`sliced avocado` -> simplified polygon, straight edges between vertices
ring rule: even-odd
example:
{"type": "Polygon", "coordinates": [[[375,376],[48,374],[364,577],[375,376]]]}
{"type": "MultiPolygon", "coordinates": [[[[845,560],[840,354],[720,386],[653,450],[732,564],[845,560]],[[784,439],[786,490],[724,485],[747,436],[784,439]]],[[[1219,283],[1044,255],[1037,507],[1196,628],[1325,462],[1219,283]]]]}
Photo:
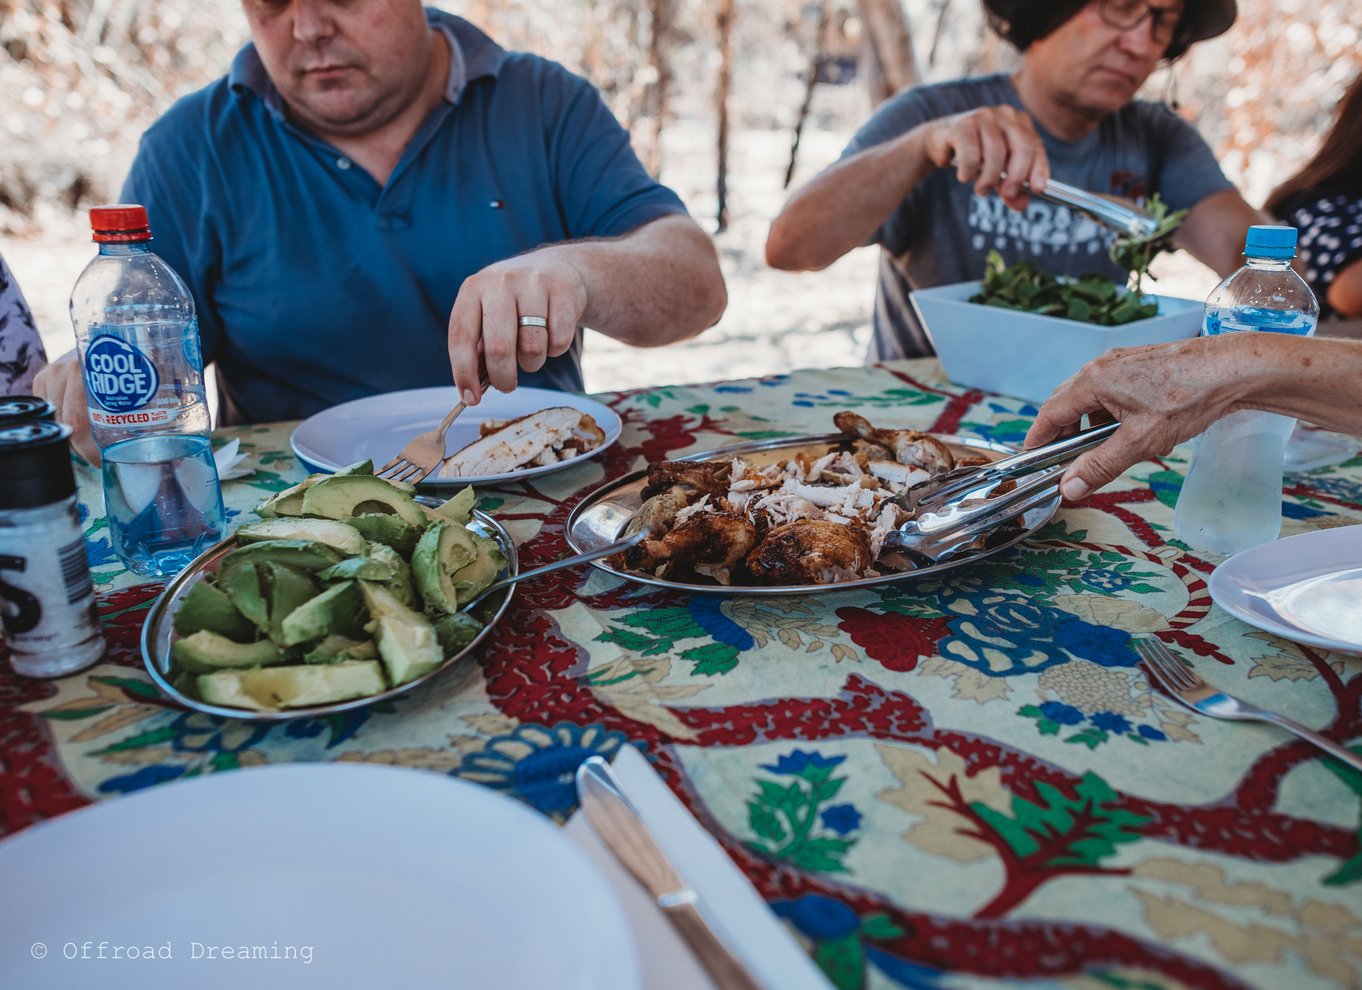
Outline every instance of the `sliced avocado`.
{"type": "Polygon", "coordinates": [[[506,557],[495,540],[474,534],[473,539],[478,549],[478,557],[453,574],[451,578],[458,601],[466,602],[475,596],[493,582],[507,563],[506,557]]]}
{"type": "Polygon", "coordinates": [[[456,612],[439,617],[434,624],[437,639],[446,658],[450,657],[466,648],[483,629],[482,623],[467,613],[456,612]]]}
{"type": "Polygon", "coordinates": [[[361,586],[371,614],[375,641],[390,682],[395,686],[425,674],[439,666],[445,659],[431,623],[422,615],[400,602],[386,586],[362,581],[361,586]]]}
{"type": "Polygon", "coordinates": [[[260,560],[237,566],[226,572],[220,580],[224,589],[238,610],[276,643],[287,646],[283,638],[282,623],[293,611],[317,595],[320,590],[318,584],[305,572],[268,560],[260,560]]]}
{"type": "Polygon", "coordinates": [[[313,485],[328,477],[328,475],[318,473],[309,475],[300,482],[273,495],[258,504],[254,509],[255,513],[263,519],[285,516],[302,516],[302,504],[304,492],[313,485]]]}
{"type": "MultiPolygon", "coordinates": [[[[346,466],[333,473],[332,477],[338,477],[358,475],[361,476],[367,475],[371,477],[374,473],[372,459],[365,459],[346,466]]],[[[320,477],[327,477],[323,475],[320,477]]]]}
{"type": "Polygon", "coordinates": [[[269,605],[265,591],[262,587],[261,579],[254,564],[248,563],[219,573],[218,585],[225,592],[233,606],[260,631],[267,631],[269,627],[269,605]]]}
{"type": "Polygon", "coordinates": [[[373,512],[394,513],[413,525],[422,526],[427,522],[426,510],[408,494],[377,477],[362,475],[340,475],[325,479],[305,490],[303,500],[303,514],[311,516],[320,516],[338,520],[373,512]]]}
{"type": "Polygon", "coordinates": [[[304,658],[307,663],[328,663],[350,659],[377,659],[379,655],[376,645],[372,639],[355,640],[338,634],[327,635],[306,653],[304,658]]]}
{"type": "Polygon", "coordinates": [[[457,611],[458,601],[451,575],[475,560],[478,555],[478,548],[472,535],[461,525],[445,521],[438,521],[431,524],[421,538],[412,556],[411,567],[416,586],[428,612],[451,613],[457,611]]]}
{"type": "Polygon", "coordinates": [[[317,596],[321,589],[319,585],[310,574],[270,561],[256,563],[257,572],[263,577],[262,586],[266,591],[269,608],[269,624],[267,635],[276,643],[284,646],[291,645],[284,641],[283,624],[297,609],[317,596]]]}
{"type": "Polygon", "coordinates": [[[389,588],[403,604],[413,608],[421,607],[415,591],[411,571],[406,561],[393,549],[383,544],[371,542],[367,548],[367,553],[370,558],[387,565],[392,573],[386,582],[389,588]]]}
{"type": "Polygon", "coordinates": [[[176,640],[172,645],[171,651],[173,662],[186,672],[198,674],[225,668],[257,667],[282,662],[285,658],[284,651],[268,640],[250,643],[239,643],[207,630],[201,630],[188,636],[176,640]]]}
{"type": "Polygon", "coordinates": [[[299,605],[282,618],[280,625],[280,642],[284,645],[295,645],[319,639],[332,634],[354,637],[362,636],[367,616],[364,599],[354,581],[348,581],[335,585],[299,605]]]}
{"type": "Polygon", "coordinates": [[[240,643],[256,637],[256,628],[233,604],[231,598],[222,590],[206,579],[195,583],[179,603],[173,618],[174,631],[184,637],[204,629],[240,643]]]}
{"type": "Polygon", "coordinates": [[[224,574],[242,565],[262,561],[268,561],[307,571],[318,571],[338,562],[344,558],[341,553],[326,544],[308,540],[269,539],[247,544],[232,551],[222,559],[220,573],[224,574]]]}
{"type": "Polygon", "coordinates": [[[389,513],[369,513],[340,520],[343,524],[353,527],[367,540],[384,544],[391,547],[404,556],[410,557],[422,533],[422,528],[412,524],[400,517],[389,513]]]}
{"type": "Polygon", "coordinates": [[[365,541],[363,536],[353,528],[335,520],[294,517],[281,517],[243,526],[236,531],[237,539],[244,544],[270,540],[311,541],[329,546],[347,556],[363,553],[365,541]]]}
{"type": "Polygon", "coordinates": [[[472,486],[467,486],[432,511],[435,516],[462,526],[467,524],[471,517],[471,512],[474,507],[476,497],[472,486]]]}
{"type": "Polygon", "coordinates": [[[201,675],[197,681],[200,697],[209,703],[259,710],[304,707],[338,702],[383,692],[386,688],[380,664],[372,660],[348,660],[326,665],[293,665],[280,667],[222,671],[201,675]]]}
{"type": "Polygon", "coordinates": [[[392,580],[394,574],[391,564],[371,557],[357,556],[348,558],[319,572],[316,576],[324,582],[330,582],[360,579],[384,582],[392,580]]]}

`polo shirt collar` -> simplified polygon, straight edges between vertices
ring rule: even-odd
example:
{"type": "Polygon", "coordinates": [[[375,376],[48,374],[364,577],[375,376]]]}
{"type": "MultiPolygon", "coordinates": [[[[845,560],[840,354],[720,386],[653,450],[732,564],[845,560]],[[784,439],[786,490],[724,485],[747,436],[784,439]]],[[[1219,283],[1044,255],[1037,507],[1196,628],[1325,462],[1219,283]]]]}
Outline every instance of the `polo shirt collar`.
{"type": "MultiPolygon", "coordinates": [[[[507,55],[506,51],[478,28],[461,17],[431,8],[426,8],[427,22],[444,35],[450,47],[451,57],[444,97],[449,104],[457,104],[468,84],[481,77],[496,77],[507,55]]],[[[232,60],[227,82],[234,93],[248,92],[260,98],[267,109],[280,120],[287,119],[287,109],[283,98],[269,77],[253,43],[247,42],[232,60]]]]}

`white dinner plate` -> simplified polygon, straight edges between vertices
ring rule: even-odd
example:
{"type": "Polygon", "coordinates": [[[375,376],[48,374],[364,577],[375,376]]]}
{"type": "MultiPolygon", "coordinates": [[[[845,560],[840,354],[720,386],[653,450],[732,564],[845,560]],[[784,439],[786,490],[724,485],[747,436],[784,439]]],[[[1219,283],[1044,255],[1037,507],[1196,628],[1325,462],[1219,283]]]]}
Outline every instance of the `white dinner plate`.
{"type": "Polygon", "coordinates": [[[0,986],[20,989],[246,987],[256,990],[462,987],[513,990],[536,987],[639,990],[637,955],[622,908],[603,875],[561,831],[532,810],[490,789],[426,771],[369,765],[298,764],[224,772],[158,786],[67,814],[0,842],[0,986]]]}
{"type": "Polygon", "coordinates": [[[1222,608],[1251,625],[1280,636],[1326,650],[1362,654],[1362,524],[1308,532],[1251,548],[1231,557],[1213,571],[1208,585],[1213,600],[1222,608]]]}
{"type": "MultiPolygon", "coordinates": [[[[457,388],[450,386],[407,390],[366,397],[326,409],[304,420],[293,432],[290,443],[295,454],[311,470],[331,472],[368,458],[380,469],[418,433],[433,429],[460,400],[457,388]]],[[[512,419],[555,406],[568,406],[591,415],[605,434],[605,441],[594,449],[556,463],[488,476],[448,478],[432,474],[422,485],[454,487],[528,478],[566,468],[606,449],[619,438],[622,426],[619,416],[603,404],[576,394],[522,386],[509,394],[490,389],[477,406],[466,409],[451,426],[446,436],[446,451],[451,454],[480,437],[479,424],[485,421],[512,419]]]]}

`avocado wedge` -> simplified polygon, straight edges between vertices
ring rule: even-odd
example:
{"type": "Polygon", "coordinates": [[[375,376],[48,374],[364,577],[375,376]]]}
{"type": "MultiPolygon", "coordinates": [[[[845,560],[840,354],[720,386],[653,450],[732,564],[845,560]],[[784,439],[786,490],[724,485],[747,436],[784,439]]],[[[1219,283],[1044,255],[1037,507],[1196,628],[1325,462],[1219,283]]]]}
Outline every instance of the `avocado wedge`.
{"type": "Polygon", "coordinates": [[[422,533],[422,527],[411,524],[399,516],[387,513],[369,513],[340,520],[343,524],[354,528],[367,540],[388,545],[405,557],[410,557],[422,533]]]}
{"type": "Polygon", "coordinates": [[[172,646],[172,660],[183,670],[196,675],[226,668],[259,667],[283,662],[285,655],[281,649],[269,640],[240,644],[208,630],[201,630],[175,641],[172,646]]]}
{"type": "Polygon", "coordinates": [[[200,697],[208,703],[263,711],[328,704],[380,693],[386,689],[380,664],[372,660],[349,660],[326,665],[300,665],[220,671],[199,676],[197,683],[200,697]]]}
{"type": "Polygon", "coordinates": [[[451,576],[477,558],[479,550],[473,536],[460,524],[444,521],[435,521],[429,526],[413,551],[411,568],[415,583],[428,612],[435,614],[456,612],[458,608],[458,596],[451,576]]]}
{"type": "Polygon", "coordinates": [[[433,627],[424,615],[409,608],[397,599],[386,586],[369,582],[360,582],[371,616],[375,641],[390,682],[395,686],[425,674],[439,666],[445,659],[433,627]]]}
{"type": "Polygon", "coordinates": [[[365,538],[352,527],[335,520],[294,517],[280,517],[240,527],[235,534],[239,542],[246,544],[272,540],[309,541],[326,545],[346,556],[352,556],[364,552],[365,538]]]}
{"type": "Polygon", "coordinates": [[[242,642],[256,638],[256,627],[234,605],[229,595],[206,579],[195,583],[180,602],[173,618],[173,629],[183,637],[204,630],[215,633],[230,640],[242,642]]]}
{"type": "Polygon", "coordinates": [[[364,599],[355,582],[346,581],[337,584],[299,605],[282,618],[280,625],[280,642],[286,646],[302,644],[334,634],[355,638],[362,637],[367,614],[364,599]]]}
{"type": "Polygon", "coordinates": [[[382,512],[394,514],[415,526],[424,526],[427,521],[426,510],[407,493],[379,478],[369,475],[336,475],[318,482],[304,491],[302,507],[304,515],[317,516],[338,520],[374,512],[382,512]]]}

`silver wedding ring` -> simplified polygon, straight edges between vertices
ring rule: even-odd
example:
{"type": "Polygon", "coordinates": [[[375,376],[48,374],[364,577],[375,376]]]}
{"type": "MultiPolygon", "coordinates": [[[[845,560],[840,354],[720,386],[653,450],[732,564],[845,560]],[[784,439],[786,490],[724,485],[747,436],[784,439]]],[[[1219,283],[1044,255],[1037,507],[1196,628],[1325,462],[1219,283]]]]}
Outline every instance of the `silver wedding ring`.
{"type": "Polygon", "coordinates": [[[534,327],[547,329],[548,323],[546,317],[532,316],[520,316],[518,323],[520,327],[534,327]]]}

